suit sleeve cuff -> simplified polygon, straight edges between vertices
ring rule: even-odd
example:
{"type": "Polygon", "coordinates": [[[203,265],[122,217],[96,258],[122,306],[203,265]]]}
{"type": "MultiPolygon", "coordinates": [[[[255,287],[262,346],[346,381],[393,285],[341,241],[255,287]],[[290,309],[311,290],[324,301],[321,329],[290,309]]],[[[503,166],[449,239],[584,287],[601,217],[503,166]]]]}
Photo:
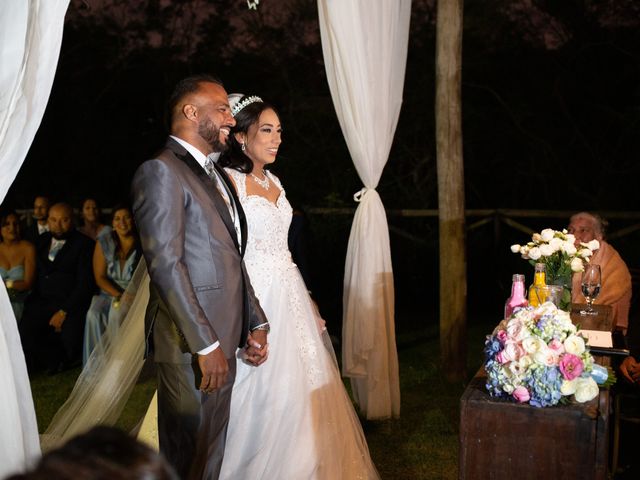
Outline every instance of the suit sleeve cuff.
{"type": "Polygon", "coordinates": [[[215,342],[215,343],[197,352],[200,355],[205,355],[212,352],[220,346],[220,342],[218,341],[215,342]]]}

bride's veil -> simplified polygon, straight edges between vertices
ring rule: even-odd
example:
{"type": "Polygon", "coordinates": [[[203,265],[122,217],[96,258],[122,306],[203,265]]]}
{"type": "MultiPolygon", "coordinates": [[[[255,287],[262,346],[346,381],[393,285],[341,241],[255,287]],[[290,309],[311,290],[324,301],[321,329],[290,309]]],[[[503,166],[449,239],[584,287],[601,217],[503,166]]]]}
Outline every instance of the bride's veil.
{"type": "Polygon", "coordinates": [[[106,331],[90,356],[78,379],[69,397],[56,414],[45,432],[41,437],[41,444],[43,451],[54,448],[74,436],[85,431],[98,424],[114,425],[130,396],[144,363],[144,319],[149,296],[149,279],[144,258],[141,258],[128,286],[122,296],[117,318],[112,315],[106,331]]]}

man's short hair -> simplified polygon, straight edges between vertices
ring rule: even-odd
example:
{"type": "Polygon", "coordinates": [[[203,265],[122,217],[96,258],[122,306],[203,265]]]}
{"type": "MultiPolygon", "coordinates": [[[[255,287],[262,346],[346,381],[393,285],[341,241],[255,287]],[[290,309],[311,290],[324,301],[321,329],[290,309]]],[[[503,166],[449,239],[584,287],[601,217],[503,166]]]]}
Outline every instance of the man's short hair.
{"type": "Polygon", "coordinates": [[[174,110],[182,99],[187,95],[195,92],[198,90],[201,83],[213,83],[223,87],[222,82],[215,76],[208,74],[198,74],[183,79],[177,83],[168,101],[168,108],[169,118],[172,117],[174,110]]]}

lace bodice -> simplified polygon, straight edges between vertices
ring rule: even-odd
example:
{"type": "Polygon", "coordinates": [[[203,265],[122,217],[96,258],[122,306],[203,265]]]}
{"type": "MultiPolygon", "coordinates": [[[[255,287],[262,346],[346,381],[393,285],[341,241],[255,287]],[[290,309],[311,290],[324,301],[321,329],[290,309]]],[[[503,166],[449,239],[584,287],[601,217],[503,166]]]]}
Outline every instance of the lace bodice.
{"type": "Polygon", "coordinates": [[[239,198],[246,215],[248,231],[247,247],[244,256],[245,263],[254,264],[258,263],[263,267],[256,270],[264,272],[277,265],[282,266],[290,266],[292,262],[288,246],[288,232],[292,217],[292,209],[287,199],[279,179],[271,173],[267,172],[270,182],[282,190],[275,204],[263,197],[256,195],[246,195],[246,181],[247,175],[227,167],[226,171],[235,183],[239,198]],[[265,271],[264,267],[269,267],[265,271]]]}

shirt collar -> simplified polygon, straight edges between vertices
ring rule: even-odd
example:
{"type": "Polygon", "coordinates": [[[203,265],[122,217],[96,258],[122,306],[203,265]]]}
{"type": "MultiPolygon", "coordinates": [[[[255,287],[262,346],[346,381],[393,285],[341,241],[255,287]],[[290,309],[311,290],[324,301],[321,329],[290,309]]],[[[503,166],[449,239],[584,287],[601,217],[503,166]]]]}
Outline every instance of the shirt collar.
{"type": "Polygon", "coordinates": [[[221,153],[217,152],[213,152],[206,156],[199,150],[195,147],[184,140],[173,135],[169,136],[177,142],[187,150],[203,169],[208,156],[216,163],[221,153]]]}

